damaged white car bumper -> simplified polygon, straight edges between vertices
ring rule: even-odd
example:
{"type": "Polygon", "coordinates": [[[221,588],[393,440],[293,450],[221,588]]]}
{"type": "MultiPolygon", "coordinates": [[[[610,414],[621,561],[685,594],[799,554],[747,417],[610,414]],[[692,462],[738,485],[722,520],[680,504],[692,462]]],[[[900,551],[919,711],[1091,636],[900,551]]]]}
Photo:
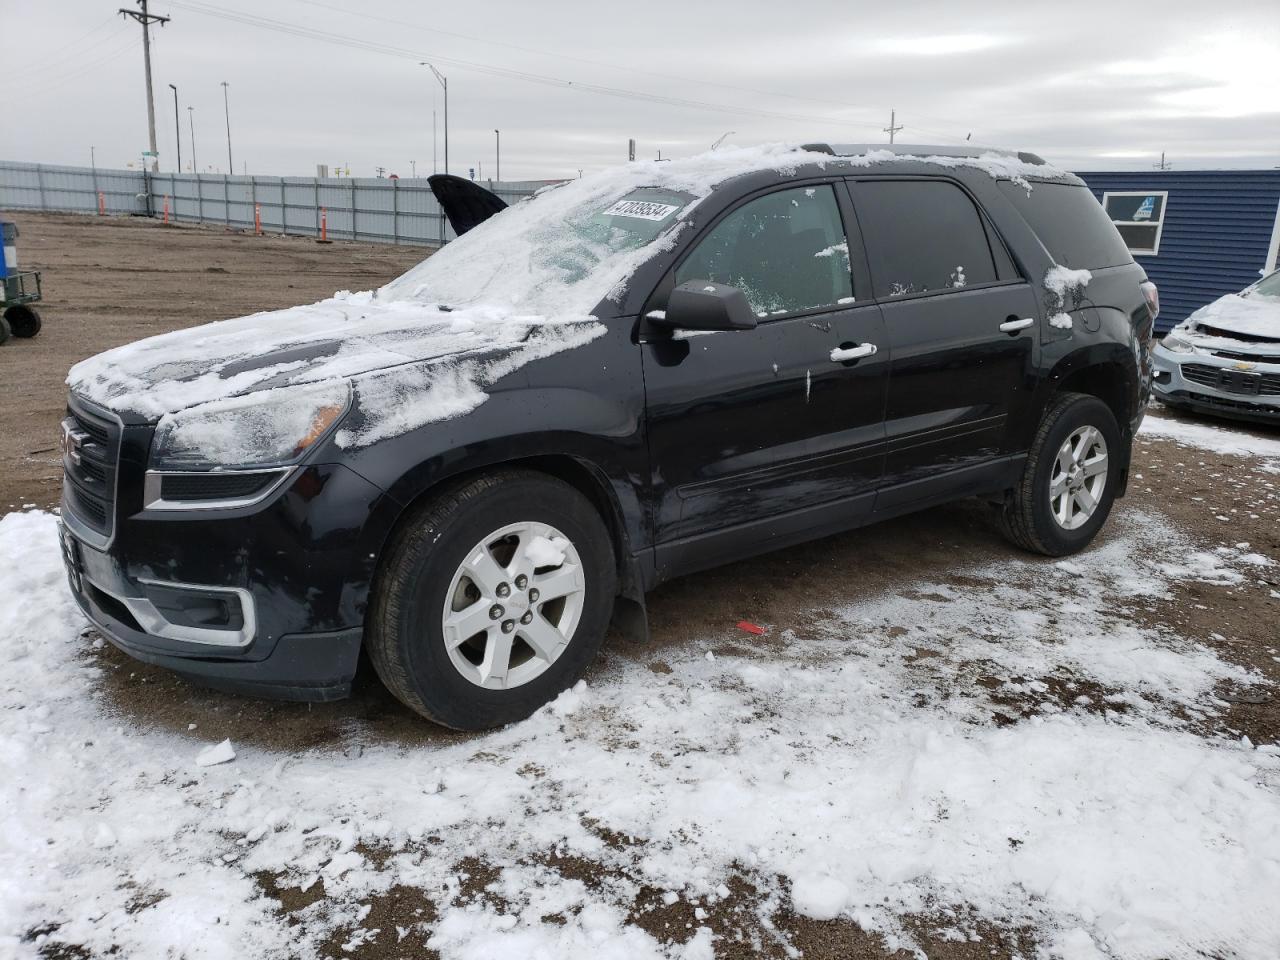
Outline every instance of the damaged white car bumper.
{"type": "Polygon", "coordinates": [[[1153,349],[1153,392],[1158,399],[1170,406],[1236,418],[1280,423],[1280,344],[1252,344],[1234,341],[1202,345],[1179,331],[1174,331],[1165,340],[1171,344],[1159,343],[1153,349]]]}

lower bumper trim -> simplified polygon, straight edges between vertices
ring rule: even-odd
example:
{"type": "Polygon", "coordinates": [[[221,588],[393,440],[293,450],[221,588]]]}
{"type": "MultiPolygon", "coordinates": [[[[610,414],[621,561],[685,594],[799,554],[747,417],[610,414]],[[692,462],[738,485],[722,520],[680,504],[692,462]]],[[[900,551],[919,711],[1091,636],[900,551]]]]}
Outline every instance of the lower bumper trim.
{"type": "MultiPolygon", "coordinates": [[[[134,631],[89,600],[83,593],[72,590],[78,604],[97,630],[114,646],[136,660],[165,668],[208,686],[232,692],[267,698],[317,702],[339,700],[349,696],[357,667],[363,632],[361,626],[339,631],[284,635],[278,639],[267,656],[257,660],[187,656],[164,653],[135,641],[134,631]]],[[[136,640],[149,645],[153,639],[138,633],[136,640]]]]}
{"type": "Polygon", "coordinates": [[[1223,398],[1181,390],[1164,391],[1157,388],[1153,392],[1156,399],[1171,407],[1216,415],[1232,419],[1264,423],[1280,423],[1280,404],[1267,405],[1223,398]]]}

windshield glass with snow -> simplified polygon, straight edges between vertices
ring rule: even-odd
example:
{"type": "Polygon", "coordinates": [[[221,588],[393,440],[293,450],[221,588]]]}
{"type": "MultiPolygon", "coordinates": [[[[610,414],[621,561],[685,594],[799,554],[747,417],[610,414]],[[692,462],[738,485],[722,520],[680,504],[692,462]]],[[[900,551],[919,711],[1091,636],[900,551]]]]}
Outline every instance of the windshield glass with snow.
{"type": "Polygon", "coordinates": [[[381,290],[378,299],[412,299],[454,307],[491,304],[543,316],[590,313],[600,301],[615,292],[639,263],[656,251],[645,249],[677,228],[680,212],[695,199],[691,193],[653,187],[626,190],[620,195],[584,188],[580,180],[547,190],[487,220],[381,290]]]}
{"type": "Polygon", "coordinates": [[[1271,274],[1259,282],[1253,289],[1253,294],[1276,298],[1280,299],[1280,271],[1276,271],[1271,274]]]}

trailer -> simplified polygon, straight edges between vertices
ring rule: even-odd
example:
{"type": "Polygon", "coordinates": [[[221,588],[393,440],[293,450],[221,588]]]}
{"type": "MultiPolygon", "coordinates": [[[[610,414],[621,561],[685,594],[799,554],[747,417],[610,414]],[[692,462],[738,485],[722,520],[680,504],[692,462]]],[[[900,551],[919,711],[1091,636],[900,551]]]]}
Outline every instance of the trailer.
{"type": "Polygon", "coordinates": [[[41,274],[37,271],[19,271],[16,248],[18,229],[15,223],[0,220],[0,233],[2,256],[0,260],[0,277],[4,286],[0,290],[0,344],[6,342],[10,336],[29,338],[36,336],[40,331],[42,323],[40,313],[30,305],[42,299],[41,274]]]}

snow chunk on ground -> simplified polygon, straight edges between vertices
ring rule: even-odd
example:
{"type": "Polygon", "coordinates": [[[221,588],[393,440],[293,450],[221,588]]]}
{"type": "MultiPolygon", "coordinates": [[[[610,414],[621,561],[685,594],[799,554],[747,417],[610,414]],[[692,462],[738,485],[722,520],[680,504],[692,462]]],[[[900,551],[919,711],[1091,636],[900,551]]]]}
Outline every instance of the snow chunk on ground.
{"type": "Polygon", "coordinates": [[[206,767],[229,762],[235,760],[236,754],[230,740],[225,738],[222,742],[204,749],[196,757],[196,766],[206,767]]]}
{"type": "Polygon", "coordinates": [[[843,883],[829,876],[805,874],[801,873],[793,878],[791,896],[794,909],[800,914],[819,920],[830,920],[838,916],[849,903],[850,891],[843,883]]]}

